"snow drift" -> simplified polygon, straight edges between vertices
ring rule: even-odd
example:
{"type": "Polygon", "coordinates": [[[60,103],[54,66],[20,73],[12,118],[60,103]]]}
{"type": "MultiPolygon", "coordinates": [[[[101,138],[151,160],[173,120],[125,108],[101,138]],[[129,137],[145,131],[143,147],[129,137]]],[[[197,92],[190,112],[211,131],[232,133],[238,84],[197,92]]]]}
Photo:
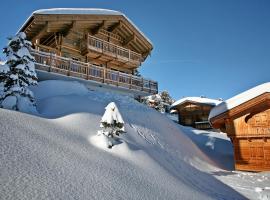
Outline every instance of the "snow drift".
{"type": "Polygon", "coordinates": [[[267,197],[267,188],[263,187],[268,181],[268,174],[259,175],[261,187],[256,181],[257,191],[247,180],[252,175],[222,170],[217,163],[196,145],[182,131],[180,127],[165,116],[143,105],[128,97],[95,91],[89,91],[82,85],[76,82],[54,81],[45,81],[36,86],[31,88],[37,99],[37,108],[40,116],[35,116],[8,110],[0,109],[0,173],[0,193],[2,199],[245,199],[245,194],[248,198],[267,197]],[[118,138],[118,144],[111,149],[103,148],[97,148],[95,144],[89,142],[89,138],[97,133],[101,117],[104,112],[104,107],[111,101],[116,102],[125,122],[125,133],[118,138]],[[247,192],[244,185],[241,190],[235,186],[242,180],[249,187],[247,192]],[[234,183],[234,189],[226,184],[234,183]]]}

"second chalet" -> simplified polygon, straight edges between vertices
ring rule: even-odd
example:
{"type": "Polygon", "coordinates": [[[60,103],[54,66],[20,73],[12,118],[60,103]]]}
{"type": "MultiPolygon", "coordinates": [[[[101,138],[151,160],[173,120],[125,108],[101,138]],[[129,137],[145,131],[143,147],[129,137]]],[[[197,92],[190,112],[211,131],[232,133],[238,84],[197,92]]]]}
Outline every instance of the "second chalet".
{"type": "Polygon", "coordinates": [[[34,49],[31,53],[36,58],[36,68],[41,78],[47,77],[44,73],[50,74],[50,76],[56,75],[64,77],[69,76],[85,80],[94,83],[100,87],[115,87],[138,96],[142,96],[152,94],[156,94],[158,90],[157,82],[141,77],[135,75],[138,68],[150,54],[153,48],[151,41],[123,14],[117,11],[102,9],[84,9],[59,8],[51,9],[37,10],[30,16],[19,30],[19,32],[25,32],[27,39],[32,42],[34,49]]]}
{"type": "Polygon", "coordinates": [[[172,104],[171,109],[176,111],[178,114],[178,120],[179,124],[186,126],[190,126],[199,129],[210,129],[212,128],[208,120],[209,114],[212,108],[221,103],[221,101],[219,100],[211,99],[203,97],[186,97],[177,101],[172,104]]]}

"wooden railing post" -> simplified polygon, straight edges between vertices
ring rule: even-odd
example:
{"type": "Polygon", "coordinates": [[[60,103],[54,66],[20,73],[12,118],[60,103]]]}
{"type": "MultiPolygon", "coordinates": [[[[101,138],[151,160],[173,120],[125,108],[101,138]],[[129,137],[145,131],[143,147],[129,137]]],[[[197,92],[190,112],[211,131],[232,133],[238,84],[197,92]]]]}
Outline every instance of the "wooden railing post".
{"type": "Polygon", "coordinates": [[[119,75],[120,77],[120,72],[118,70],[117,77],[118,75],[117,80],[117,86],[119,86],[119,82],[120,78],[119,75]]]}
{"type": "Polygon", "coordinates": [[[72,61],[73,60],[69,59],[68,69],[67,76],[70,76],[70,72],[72,63],[72,61]]]}
{"type": "Polygon", "coordinates": [[[87,63],[86,72],[86,76],[87,74],[86,79],[89,80],[89,74],[90,68],[89,63],[87,63]]]}
{"type": "Polygon", "coordinates": [[[133,88],[132,87],[132,74],[129,75],[130,77],[129,89],[133,88]]]}
{"type": "Polygon", "coordinates": [[[52,52],[50,52],[49,65],[49,70],[47,71],[51,72],[52,64],[52,52]]]}
{"type": "Polygon", "coordinates": [[[103,71],[103,83],[105,83],[106,79],[106,68],[104,66],[103,71]]]}

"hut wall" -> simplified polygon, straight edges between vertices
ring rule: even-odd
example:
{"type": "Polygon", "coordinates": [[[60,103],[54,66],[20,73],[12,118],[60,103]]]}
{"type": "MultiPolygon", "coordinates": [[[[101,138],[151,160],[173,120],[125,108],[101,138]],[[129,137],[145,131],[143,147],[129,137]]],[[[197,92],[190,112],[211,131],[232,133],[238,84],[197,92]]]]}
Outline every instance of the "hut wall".
{"type": "Polygon", "coordinates": [[[232,140],[234,148],[235,161],[235,165],[236,169],[240,170],[257,171],[261,171],[270,170],[270,109],[261,112],[254,115],[247,114],[232,121],[226,123],[226,128],[228,135],[232,140]]]}

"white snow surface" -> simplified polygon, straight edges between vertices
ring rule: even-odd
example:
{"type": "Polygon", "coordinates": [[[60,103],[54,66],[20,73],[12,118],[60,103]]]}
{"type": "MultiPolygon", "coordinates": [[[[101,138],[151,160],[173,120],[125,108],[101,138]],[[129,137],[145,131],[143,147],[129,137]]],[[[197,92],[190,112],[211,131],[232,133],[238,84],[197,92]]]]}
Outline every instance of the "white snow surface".
{"type": "Polygon", "coordinates": [[[246,102],[265,93],[269,93],[270,91],[270,82],[269,82],[262,84],[252,88],[237,95],[223,102],[217,106],[212,109],[209,115],[209,119],[210,119],[221,114],[246,102]]]}
{"type": "Polygon", "coordinates": [[[213,99],[211,99],[203,97],[186,97],[181,99],[180,99],[175,102],[171,105],[171,107],[175,107],[175,106],[183,104],[187,102],[200,103],[204,104],[213,105],[215,106],[221,103],[222,101],[217,100],[213,99]]]}
{"type": "Polygon", "coordinates": [[[114,94],[95,91],[89,91],[82,85],[76,82],[54,81],[43,81],[38,86],[30,87],[37,99],[37,108],[40,113],[36,116],[9,110],[0,109],[0,193],[1,199],[121,199],[231,199],[269,199],[270,173],[250,173],[233,171],[226,163],[233,163],[232,150],[227,137],[223,134],[184,128],[175,123],[164,115],[135,101],[129,97],[114,94]],[[92,140],[99,129],[100,119],[104,111],[104,107],[110,102],[116,102],[125,122],[126,133],[117,138],[117,143],[110,149],[97,144],[102,140],[92,140]]]}
{"type": "Polygon", "coordinates": [[[68,14],[87,15],[117,15],[122,16],[127,19],[129,23],[131,23],[140,34],[152,45],[153,45],[151,41],[128,17],[124,14],[118,11],[108,9],[94,8],[52,8],[48,9],[42,9],[34,11],[31,15],[22,26],[19,30],[21,30],[24,25],[27,24],[27,23],[33,15],[34,14],[65,14],[70,15],[68,14]]]}
{"type": "Polygon", "coordinates": [[[94,8],[52,8],[50,9],[42,9],[34,11],[33,14],[76,14],[81,15],[79,14],[86,15],[123,15],[121,12],[113,10],[108,9],[94,8]]]}

